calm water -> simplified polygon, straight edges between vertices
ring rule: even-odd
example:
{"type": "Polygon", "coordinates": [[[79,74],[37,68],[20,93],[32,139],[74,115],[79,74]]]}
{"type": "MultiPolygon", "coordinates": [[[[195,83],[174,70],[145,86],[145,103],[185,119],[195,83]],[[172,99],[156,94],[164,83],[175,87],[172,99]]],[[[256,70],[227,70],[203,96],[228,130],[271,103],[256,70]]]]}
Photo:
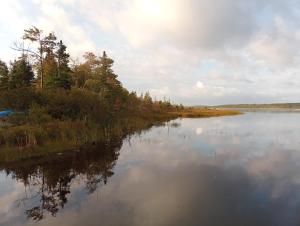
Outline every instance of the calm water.
{"type": "Polygon", "coordinates": [[[300,113],[267,113],[259,112],[231,117],[175,120],[165,126],[152,128],[122,141],[117,139],[87,151],[79,151],[56,156],[46,160],[40,159],[4,166],[0,172],[0,225],[45,225],[76,226],[87,225],[158,226],[162,225],[177,226],[199,225],[210,226],[278,226],[289,226],[300,225],[300,113]]]}

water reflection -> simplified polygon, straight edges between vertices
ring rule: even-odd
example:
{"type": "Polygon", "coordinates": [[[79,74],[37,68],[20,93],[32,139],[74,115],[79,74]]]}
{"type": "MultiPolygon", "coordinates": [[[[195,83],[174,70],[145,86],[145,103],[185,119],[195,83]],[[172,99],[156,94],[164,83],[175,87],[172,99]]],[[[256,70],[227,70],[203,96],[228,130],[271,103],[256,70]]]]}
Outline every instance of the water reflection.
{"type": "Polygon", "coordinates": [[[199,135],[201,135],[203,132],[203,128],[199,127],[196,129],[196,134],[199,135]]]}
{"type": "Polygon", "coordinates": [[[137,226],[164,225],[176,226],[187,225],[197,225],[216,226],[221,225],[244,226],[293,226],[300,225],[300,161],[299,140],[300,128],[294,124],[300,120],[300,114],[271,114],[251,113],[242,116],[204,119],[187,119],[174,121],[181,126],[172,126],[156,127],[147,132],[132,137],[130,141],[120,139],[80,152],[72,152],[45,160],[42,159],[3,166],[8,175],[7,179],[0,175],[0,206],[0,225],[31,225],[35,221],[34,225],[70,225],[74,226],[113,225],[137,226]],[[194,132],[200,127],[205,132],[198,134],[194,132]]]}
{"type": "Polygon", "coordinates": [[[25,213],[28,218],[36,221],[40,221],[48,214],[55,216],[62,209],[68,201],[68,196],[71,191],[71,185],[76,182],[76,178],[79,179],[81,184],[84,184],[84,189],[89,194],[93,193],[99,185],[107,183],[108,178],[113,175],[113,169],[119,154],[119,150],[122,144],[122,138],[113,138],[109,143],[92,145],[81,150],[60,154],[54,156],[35,159],[28,161],[8,164],[4,167],[6,175],[10,175],[15,180],[23,183],[25,189],[24,196],[15,201],[18,207],[25,207],[25,213]]]}

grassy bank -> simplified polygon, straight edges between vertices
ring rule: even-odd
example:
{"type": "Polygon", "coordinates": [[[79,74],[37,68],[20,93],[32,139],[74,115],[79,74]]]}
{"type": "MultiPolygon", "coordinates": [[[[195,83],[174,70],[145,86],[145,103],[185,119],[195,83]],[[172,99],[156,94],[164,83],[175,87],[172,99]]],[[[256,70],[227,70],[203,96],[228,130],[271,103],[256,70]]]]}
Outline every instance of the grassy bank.
{"type": "Polygon", "coordinates": [[[52,121],[47,123],[37,124],[27,124],[0,129],[0,162],[11,162],[29,158],[45,156],[63,152],[77,150],[84,146],[94,144],[102,144],[109,143],[114,138],[121,140],[130,135],[150,128],[154,125],[160,125],[170,120],[180,117],[188,118],[211,117],[234,115],[240,114],[240,112],[228,110],[204,109],[187,108],[179,110],[150,115],[133,116],[121,119],[116,119],[109,124],[105,125],[83,122],[85,121],[52,121]]]}
{"type": "Polygon", "coordinates": [[[240,112],[235,110],[219,109],[200,108],[185,108],[187,109],[183,109],[170,112],[172,114],[178,117],[189,118],[195,118],[210,117],[214,117],[227,116],[243,114],[240,112]]]}
{"type": "Polygon", "coordinates": [[[39,157],[67,151],[77,150],[84,146],[109,143],[114,138],[122,139],[134,133],[148,129],[154,125],[160,125],[174,117],[174,115],[163,115],[152,117],[137,117],[118,120],[109,125],[93,124],[86,123],[82,121],[59,121],[44,123],[40,125],[31,125],[27,124],[23,125],[0,129],[0,162],[10,162],[35,157],[39,157]]]}

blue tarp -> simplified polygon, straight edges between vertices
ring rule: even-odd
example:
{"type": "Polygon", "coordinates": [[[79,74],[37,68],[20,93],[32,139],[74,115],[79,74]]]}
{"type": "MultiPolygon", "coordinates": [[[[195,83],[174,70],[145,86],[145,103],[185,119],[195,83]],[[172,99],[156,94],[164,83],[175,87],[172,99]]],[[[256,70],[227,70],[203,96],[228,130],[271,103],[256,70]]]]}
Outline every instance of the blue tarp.
{"type": "Polygon", "coordinates": [[[13,114],[14,112],[12,110],[8,109],[9,110],[0,111],[0,118],[7,117],[13,114]]]}

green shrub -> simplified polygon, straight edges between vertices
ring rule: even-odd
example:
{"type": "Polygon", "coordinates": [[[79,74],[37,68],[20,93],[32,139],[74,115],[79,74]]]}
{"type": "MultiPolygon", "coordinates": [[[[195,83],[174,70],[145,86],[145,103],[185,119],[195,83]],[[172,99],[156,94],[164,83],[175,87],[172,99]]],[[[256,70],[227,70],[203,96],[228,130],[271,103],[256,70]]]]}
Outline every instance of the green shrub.
{"type": "Polygon", "coordinates": [[[34,89],[26,87],[22,88],[6,90],[2,90],[0,96],[0,108],[10,108],[14,110],[15,111],[24,111],[28,110],[31,105],[39,99],[34,89]]]}
{"type": "Polygon", "coordinates": [[[27,123],[28,122],[28,118],[26,114],[24,113],[15,113],[9,117],[8,120],[9,123],[15,126],[18,125],[22,125],[27,123]]]}
{"type": "Polygon", "coordinates": [[[52,120],[52,118],[48,113],[46,108],[38,105],[37,104],[33,104],[30,108],[28,114],[28,122],[32,123],[33,124],[40,124],[48,122],[52,120]]]}

